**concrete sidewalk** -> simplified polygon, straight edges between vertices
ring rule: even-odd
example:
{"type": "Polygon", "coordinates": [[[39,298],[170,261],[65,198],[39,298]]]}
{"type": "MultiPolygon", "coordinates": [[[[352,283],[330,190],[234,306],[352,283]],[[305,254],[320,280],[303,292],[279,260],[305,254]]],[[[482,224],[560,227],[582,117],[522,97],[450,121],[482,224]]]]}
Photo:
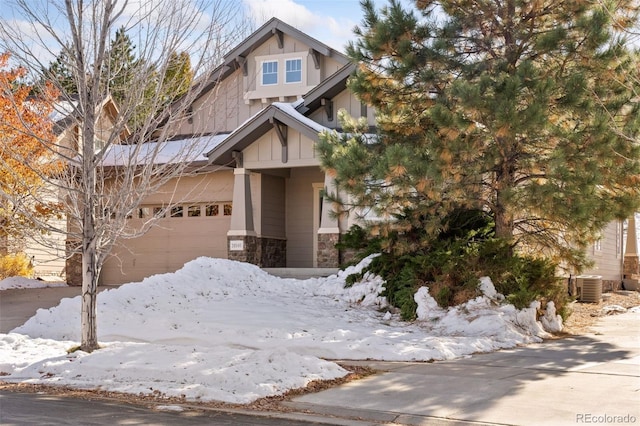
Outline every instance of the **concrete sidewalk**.
{"type": "Polygon", "coordinates": [[[362,419],[377,423],[417,425],[486,424],[538,425],[615,424],[640,424],[640,312],[603,317],[588,335],[548,341],[540,344],[444,362],[424,363],[358,362],[382,371],[382,373],[329,390],[296,398],[288,405],[293,408],[328,415],[362,419]]]}

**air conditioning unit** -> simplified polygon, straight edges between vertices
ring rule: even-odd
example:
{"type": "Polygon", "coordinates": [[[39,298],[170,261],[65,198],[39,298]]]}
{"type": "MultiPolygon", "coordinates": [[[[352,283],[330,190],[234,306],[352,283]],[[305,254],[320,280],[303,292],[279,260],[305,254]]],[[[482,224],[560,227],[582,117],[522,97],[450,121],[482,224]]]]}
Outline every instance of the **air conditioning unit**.
{"type": "Polygon", "coordinates": [[[582,302],[593,303],[600,303],[602,299],[602,277],[597,275],[582,275],[577,277],[576,278],[576,284],[578,296],[578,300],[582,302]]]}

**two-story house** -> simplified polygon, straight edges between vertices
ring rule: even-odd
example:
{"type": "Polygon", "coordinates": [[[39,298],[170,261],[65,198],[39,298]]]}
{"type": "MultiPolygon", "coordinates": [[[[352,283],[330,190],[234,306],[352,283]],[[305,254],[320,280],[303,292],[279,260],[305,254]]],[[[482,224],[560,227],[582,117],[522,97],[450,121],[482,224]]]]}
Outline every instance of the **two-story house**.
{"type": "MultiPolygon", "coordinates": [[[[200,143],[206,134],[207,148],[197,162],[209,164],[200,174],[187,176],[168,184],[165,189],[149,196],[130,220],[134,227],[168,204],[178,202],[151,230],[141,237],[120,242],[103,268],[100,282],[108,284],[136,281],[153,274],[174,271],[188,261],[200,256],[220,257],[250,262],[263,267],[307,268],[312,267],[338,267],[341,260],[335,245],[341,234],[347,231],[356,219],[343,215],[337,219],[332,213],[334,207],[320,194],[324,188],[333,189],[333,179],[321,170],[315,149],[320,131],[339,128],[337,110],[346,109],[353,117],[366,117],[371,126],[375,126],[374,111],[362,104],[346,89],[346,81],[355,68],[346,56],[274,17],[224,56],[223,62],[204,80],[198,82],[199,92],[191,107],[192,114],[175,124],[178,144],[200,143]]],[[[618,222],[604,230],[603,237],[593,249],[594,268],[586,273],[602,275],[603,280],[618,284],[622,278],[622,251],[621,228],[618,222]]]]}
{"type": "Polygon", "coordinates": [[[323,188],[332,188],[332,179],[321,170],[314,147],[322,130],[339,128],[336,111],[343,108],[355,117],[366,116],[374,126],[374,112],[362,105],[346,88],[346,80],[355,68],[346,56],[274,17],[224,56],[223,62],[203,81],[199,81],[199,93],[192,105],[192,114],[176,124],[179,143],[198,142],[206,135],[216,140],[200,161],[207,160],[210,166],[197,175],[184,177],[148,197],[131,219],[131,227],[170,203],[179,202],[160,222],[142,237],[123,241],[114,248],[114,256],[104,264],[100,282],[112,284],[139,280],[149,275],[178,269],[187,261],[200,256],[220,257],[246,261],[265,267],[338,267],[340,259],[335,245],[341,232],[345,232],[351,224],[348,218],[338,220],[331,214],[332,206],[320,195],[323,188]]]}

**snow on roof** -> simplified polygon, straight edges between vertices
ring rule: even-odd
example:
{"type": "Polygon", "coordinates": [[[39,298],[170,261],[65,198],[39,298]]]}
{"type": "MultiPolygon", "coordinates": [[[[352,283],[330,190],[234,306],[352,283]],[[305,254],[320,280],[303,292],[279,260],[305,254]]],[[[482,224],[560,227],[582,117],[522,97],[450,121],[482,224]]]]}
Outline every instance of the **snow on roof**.
{"type": "Polygon", "coordinates": [[[60,121],[68,117],[73,112],[77,105],[77,101],[59,101],[54,105],[53,110],[49,115],[49,119],[55,123],[60,121]]]}
{"type": "Polygon", "coordinates": [[[330,129],[320,124],[298,112],[295,107],[299,103],[288,103],[274,102],[272,105],[288,115],[315,130],[319,133],[326,130],[330,129]]]}
{"type": "Polygon", "coordinates": [[[104,156],[102,162],[102,166],[123,166],[137,164],[172,164],[193,162],[206,160],[205,154],[225,140],[229,134],[216,134],[207,136],[191,137],[182,139],[157,142],[149,142],[141,145],[123,144],[110,146],[104,156]]]}

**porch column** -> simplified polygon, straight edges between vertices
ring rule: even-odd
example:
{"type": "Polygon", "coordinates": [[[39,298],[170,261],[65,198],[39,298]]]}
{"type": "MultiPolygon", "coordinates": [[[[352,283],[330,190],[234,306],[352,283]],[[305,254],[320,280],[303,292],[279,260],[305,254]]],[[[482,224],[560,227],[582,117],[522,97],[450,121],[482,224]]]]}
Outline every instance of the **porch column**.
{"type": "MultiPolygon", "coordinates": [[[[322,268],[334,268],[340,266],[340,254],[336,245],[339,241],[340,232],[338,218],[330,200],[325,196],[322,200],[321,214],[320,221],[320,226],[318,230],[317,263],[317,267],[322,268]]],[[[325,174],[325,178],[324,185],[325,191],[332,193],[337,190],[334,179],[329,174],[325,174]]]]}
{"type": "Polygon", "coordinates": [[[640,272],[640,260],[638,256],[638,251],[635,213],[628,219],[627,238],[625,248],[625,253],[623,267],[624,278],[633,279],[637,279],[640,272]]]}
{"type": "Polygon", "coordinates": [[[234,173],[233,203],[230,228],[227,234],[228,244],[228,259],[257,264],[258,261],[257,250],[257,238],[254,226],[253,215],[253,208],[251,196],[250,171],[244,168],[235,168],[234,173]]]}

